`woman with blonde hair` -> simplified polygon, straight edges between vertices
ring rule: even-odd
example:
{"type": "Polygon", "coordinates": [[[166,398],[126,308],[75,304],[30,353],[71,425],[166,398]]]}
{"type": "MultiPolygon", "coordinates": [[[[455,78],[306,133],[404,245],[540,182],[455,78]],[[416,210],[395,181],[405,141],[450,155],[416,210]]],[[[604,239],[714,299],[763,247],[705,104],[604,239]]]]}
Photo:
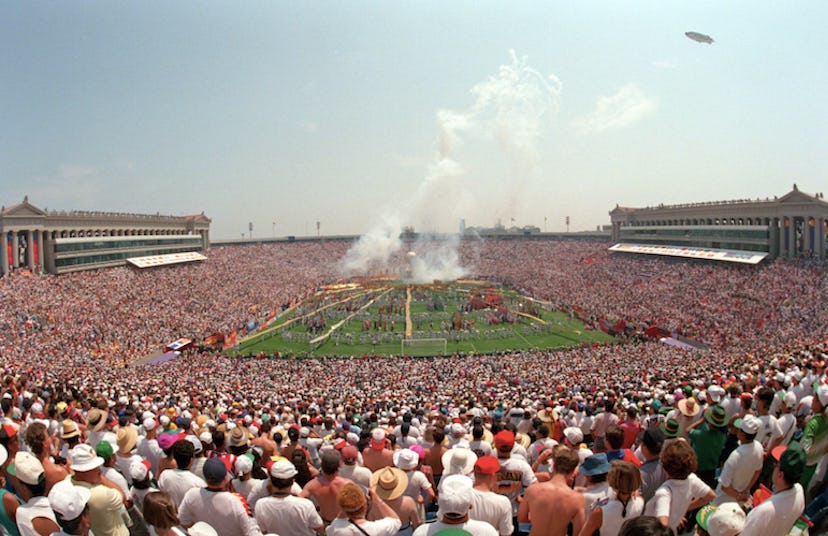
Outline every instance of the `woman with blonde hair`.
{"type": "Polygon", "coordinates": [[[617,536],[623,523],[628,519],[640,516],[643,512],[644,506],[644,500],[637,494],[641,484],[641,477],[639,469],[631,462],[615,460],[611,465],[607,478],[608,483],[615,493],[615,499],[600,501],[590,514],[585,525],[580,532],[580,536],[588,536],[600,529],[601,536],[617,536]]]}

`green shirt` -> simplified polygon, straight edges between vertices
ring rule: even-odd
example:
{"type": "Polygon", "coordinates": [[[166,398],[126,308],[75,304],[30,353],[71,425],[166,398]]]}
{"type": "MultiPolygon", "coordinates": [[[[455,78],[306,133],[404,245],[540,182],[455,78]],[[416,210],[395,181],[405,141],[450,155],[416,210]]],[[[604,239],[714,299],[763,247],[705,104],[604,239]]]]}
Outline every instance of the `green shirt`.
{"type": "Polygon", "coordinates": [[[711,471],[716,469],[719,465],[720,456],[725,444],[727,436],[724,432],[711,427],[705,422],[689,432],[690,443],[697,456],[698,462],[697,471],[711,471]]]}

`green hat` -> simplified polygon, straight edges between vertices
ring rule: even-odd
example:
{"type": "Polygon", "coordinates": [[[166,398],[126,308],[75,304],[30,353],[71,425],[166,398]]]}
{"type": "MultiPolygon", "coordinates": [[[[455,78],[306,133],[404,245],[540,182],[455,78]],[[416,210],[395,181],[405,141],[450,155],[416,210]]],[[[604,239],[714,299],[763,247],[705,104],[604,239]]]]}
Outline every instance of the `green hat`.
{"type": "Polygon", "coordinates": [[[679,435],[680,431],[680,427],[678,422],[676,419],[670,418],[665,421],[662,425],[661,428],[666,438],[675,438],[679,435]]]}
{"type": "Polygon", "coordinates": [[[806,457],[805,453],[801,448],[795,447],[788,447],[781,455],[779,459],[779,468],[786,477],[787,480],[798,481],[800,478],[806,466],[806,457]]]}
{"type": "Polygon", "coordinates": [[[706,409],[704,416],[705,420],[712,426],[719,428],[723,427],[727,424],[726,413],[725,409],[720,404],[716,404],[706,409]]]}
{"type": "Polygon", "coordinates": [[[698,511],[696,517],[697,524],[703,529],[707,532],[708,523],[709,519],[715,512],[717,508],[711,504],[707,504],[698,511]]]}
{"type": "Polygon", "coordinates": [[[106,460],[108,460],[114,454],[114,450],[111,444],[107,440],[102,440],[96,445],[95,449],[96,455],[106,460]]]}

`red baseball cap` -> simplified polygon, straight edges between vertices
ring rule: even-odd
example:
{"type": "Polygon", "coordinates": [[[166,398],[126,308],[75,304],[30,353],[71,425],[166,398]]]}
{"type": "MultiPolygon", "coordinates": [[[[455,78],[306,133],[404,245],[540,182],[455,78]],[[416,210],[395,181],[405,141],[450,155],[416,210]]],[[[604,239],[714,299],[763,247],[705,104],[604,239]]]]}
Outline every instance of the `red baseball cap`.
{"type": "Polygon", "coordinates": [[[481,456],[475,463],[473,472],[486,475],[496,474],[500,469],[500,464],[496,457],[492,456],[481,456]]]}

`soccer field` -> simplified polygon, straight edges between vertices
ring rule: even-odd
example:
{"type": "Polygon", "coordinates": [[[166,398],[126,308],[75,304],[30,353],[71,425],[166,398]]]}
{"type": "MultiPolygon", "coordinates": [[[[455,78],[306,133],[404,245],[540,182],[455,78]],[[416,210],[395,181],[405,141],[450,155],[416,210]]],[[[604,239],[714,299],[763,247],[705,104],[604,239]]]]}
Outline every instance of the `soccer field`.
{"type": "Polygon", "coordinates": [[[554,349],[586,344],[611,342],[614,338],[599,330],[589,329],[579,320],[510,289],[485,282],[463,281],[447,284],[413,285],[384,280],[325,287],[303,302],[290,308],[256,333],[242,340],[230,355],[255,355],[260,354],[307,357],[374,355],[444,355],[540,349],[554,349]],[[403,350],[402,339],[429,339],[421,344],[407,342],[403,350]]]}

